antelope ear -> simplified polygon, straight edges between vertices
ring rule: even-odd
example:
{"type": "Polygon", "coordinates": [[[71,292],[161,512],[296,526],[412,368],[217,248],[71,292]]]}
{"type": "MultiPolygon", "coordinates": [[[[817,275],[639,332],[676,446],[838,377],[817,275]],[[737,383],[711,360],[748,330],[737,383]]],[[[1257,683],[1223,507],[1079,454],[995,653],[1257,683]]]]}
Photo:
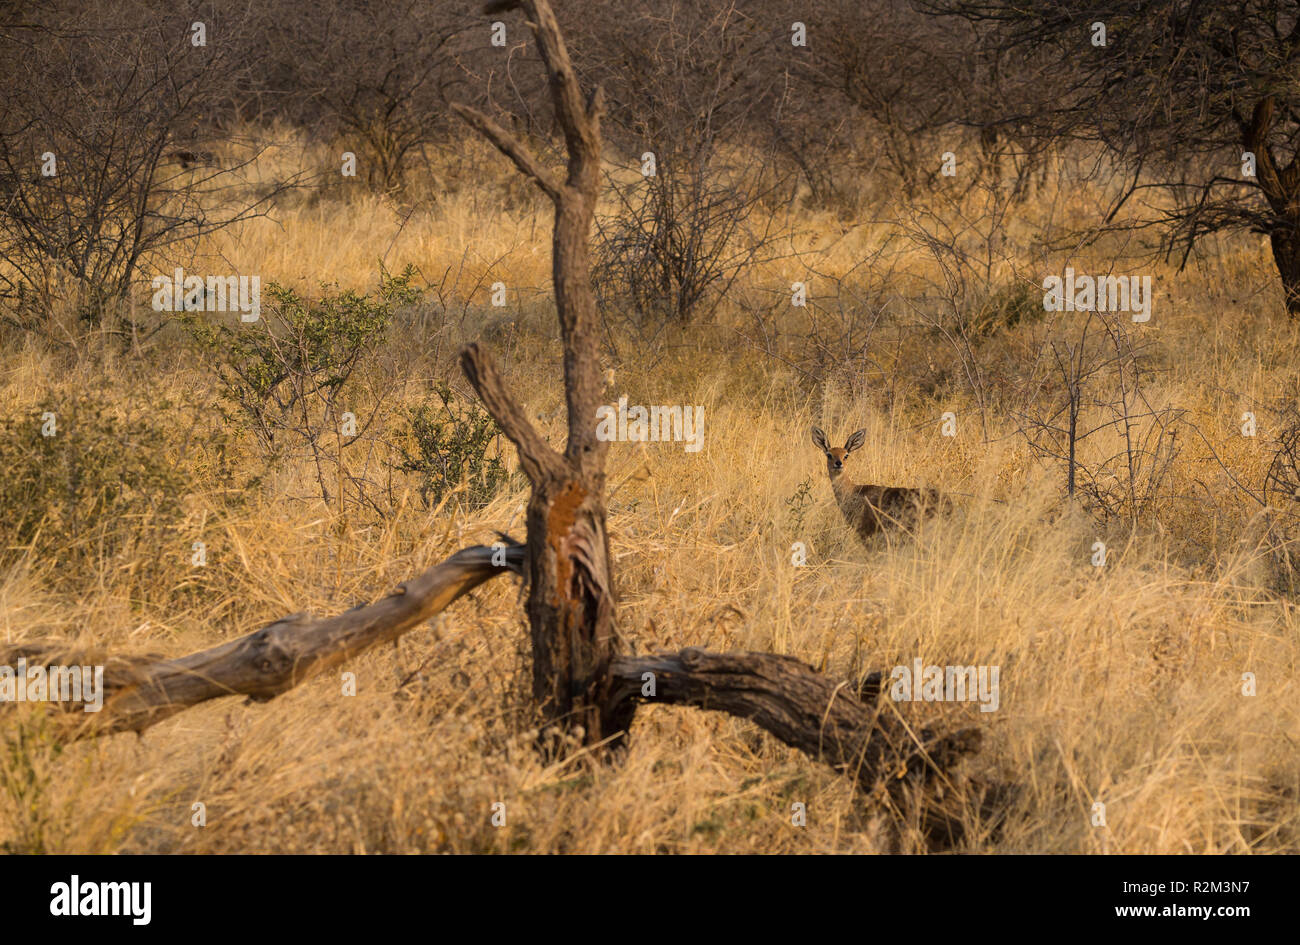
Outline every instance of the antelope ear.
{"type": "Polygon", "coordinates": [[[828,452],[829,450],[824,432],[819,428],[814,426],[811,429],[812,440],[816,446],[824,452],[828,452]]]}
{"type": "Polygon", "coordinates": [[[865,441],[866,433],[866,429],[860,429],[851,435],[847,441],[844,448],[847,454],[859,449],[865,441]]]}

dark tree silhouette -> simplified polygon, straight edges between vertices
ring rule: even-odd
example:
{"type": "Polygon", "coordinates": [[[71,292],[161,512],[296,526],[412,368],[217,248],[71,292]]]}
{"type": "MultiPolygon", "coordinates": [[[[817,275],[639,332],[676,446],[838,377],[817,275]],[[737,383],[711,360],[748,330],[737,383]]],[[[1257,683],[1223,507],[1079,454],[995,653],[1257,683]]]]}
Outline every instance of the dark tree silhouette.
{"type": "Polygon", "coordinates": [[[1005,119],[1031,127],[1037,135],[1060,142],[1083,141],[1102,145],[1127,165],[1132,180],[1109,214],[1111,220],[1122,205],[1141,191],[1160,190],[1165,198],[1149,220],[1165,227],[1166,250],[1181,249],[1183,263],[1198,238],[1214,232],[1243,229],[1268,235],[1290,315],[1300,315],[1300,86],[1296,81],[1300,58],[1300,5],[1294,0],[1124,0],[1102,4],[1055,0],[923,0],[927,12],[959,16],[973,23],[1003,53],[1003,68],[1034,69],[1040,80],[1005,119]]]}

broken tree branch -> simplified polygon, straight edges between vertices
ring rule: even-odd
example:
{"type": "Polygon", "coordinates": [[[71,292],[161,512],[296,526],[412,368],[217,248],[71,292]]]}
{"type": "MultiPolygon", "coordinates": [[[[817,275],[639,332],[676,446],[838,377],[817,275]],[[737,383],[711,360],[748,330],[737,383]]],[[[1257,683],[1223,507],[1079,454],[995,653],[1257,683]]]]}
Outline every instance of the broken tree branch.
{"type": "Polygon", "coordinates": [[[463,348],[460,355],[462,369],[489,414],[517,449],[521,466],[531,482],[539,482],[549,477],[559,477],[567,472],[563,459],[532,426],[522,409],[510,394],[490,355],[476,343],[470,343],[463,348]]]}
{"type": "MultiPolygon", "coordinates": [[[[600,369],[596,300],[592,287],[589,236],[601,183],[601,148],[599,126],[603,100],[598,90],[586,101],[548,0],[506,0],[488,5],[490,14],[521,8],[548,72],[551,98],[567,144],[567,177],[553,188],[552,280],[562,345],[568,435],[563,455],[551,449],[532,427],[518,403],[510,397],[486,354],[473,344],[462,351],[461,366],[490,413],[518,449],[521,465],[532,485],[527,508],[528,584],[527,614],[532,641],[534,698],[548,723],[583,733],[583,742],[594,749],[618,742],[626,728],[619,712],[605,713],[608,662],[621,650],[615,626],[615,593],[609,556],[604,493],[608,443],[597,435],[596,413],[604,392],[604,372],[600,369]]],[[[498,145],[531,178],[540,172],[519,146],[463,108],[457,112],[498,145]]]]}
{"type": "Polygon", "coordinates": [[[611,662],[610,700],[626,714],[626,703],[666,703],[719,711],[750,720],[786,744],[852,777],[867,794],[883,785],[892,795],[900,785],[914,783],[949,770],[962,756],[977,751],[982,737],[979,729],[964,729],[939,737],[925,730],[915,734],[885,705],[870,705],[860,700],[845,683],[831,679],[791,656],[760,653],[713,653],[689,647],[679,653],[617,658],[611,662]],[[653,696],[644,694],[652,680],[653,696]]]}
{"type": "MultiPolygon", "coordinates": [[[[784,743],[852,778],[863,792],[902,806],[908,790],[944,783],[961,758],[978,750],[981,732],[966,728],[939,737],[926,728],[915,732],[881,700],[878,678],[861,695],[792,657],[765,653],[712,653],[692,647],[678,653],[614,658],[605,666],[587,669],[588,676],[601,682],[590,696],[603,705],[604,738],[630,728],[637,705],[656,702],[724,712],[753,722],[784,743]]],[[[216,698],[240,694],[262,703],[423,623],[471,589],[502,572],[526,573],[526,548],[503,536],[508,545],[466,547],[376,602],[327,619],[293,614],[242,638],[182,658],[103,657],[51,643],[23,643],[0,650],[0,665],[25,659],[29,665],[58,666],[97,664],[105,666],[103,712],[82,713],[82,703],[60,703],[64,719],[76,719],[66,733],[75,738],[145,729],[188,708],[216,698]]],[[[927,828],[952,840],[961,835],[961,823],[927,808],[927,828]]]]}
{"type": "MultiPolygon", "coordinates": [[[[603,102],[598,88],[589,102],[585,100],[557,21],[549,3],[524,0],[520,4],[527,16],[550,79],[552,96],[566,139],[567,149],[572,159],[600,161],[598,122],[603,102]]],[[[575,182],[577,169],[571,159],[570,182],[575,182]]]]}
{"type": "MultiPolygon", "coordinates": [[[[193,654],[171,660],[117,659],[105,662],[104,705],[99,713],[84,713],[82,703],[58,703],[78,718],[77,737],[123,731],[140,731],[195,705],[223,696],[242,695],[261,703],[292,689],[310,677],[337,666],[422,624],[479,584],[506,571],[523,574],[525,547],[506,538],[504,545],[468,547],[403,584],[391,594],[375,602],[329,618],[314,618],[305,613],[287,616],[245,637],[193,654]]],[[[27,643],[0,650],[0,664],[11,664],[24,657],[29,665],[89,665],[93,656],[46,643],[27,643]]]]}
{"type": "Polygon", "coordinates": [[[604,97],[599,87],[585,98],[551,6],[546,0],[502,0],[484,8],[491,16],[515,9],[521,10],[533,34],[548,75],[552,102],[567,145],[567,176],[562,184],[549,176],[510,134],[467,106],[456,106],[456,113],[487,137],[527,175],[551,194],[555,205],[553,240],[553,282],[564,353],[564,371],[569,430],[564,456],[583,480],[592,487],[603,489],[604,466],[608,445],[596,436],[595,410],[600,403],[604,385],[596,336],[598,322],[595,299],[590,282],[590,251],[588,239],[601,182],[601,153],[600,121],[604,111],[604,97]]]}
{"type": "Polygon", "coordinates": [[[467,105],[453,103],[452,110],[485,137],[510,159],[523,174],[537,185],[553,201],[559,201],[561,197],[560,187],[551,173],[543,168],[537,160],[516,137],[485,114],[467,105]]]}

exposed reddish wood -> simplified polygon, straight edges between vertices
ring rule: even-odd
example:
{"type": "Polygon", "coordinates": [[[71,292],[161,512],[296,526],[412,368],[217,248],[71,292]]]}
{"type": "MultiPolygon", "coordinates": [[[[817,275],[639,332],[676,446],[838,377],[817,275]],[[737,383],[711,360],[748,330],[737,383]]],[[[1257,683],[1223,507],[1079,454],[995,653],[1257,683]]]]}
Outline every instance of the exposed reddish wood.
{"type": "Polygon", "coordinates": [[[590,280],[589,236],[601,181],[601,142],[599,126],[604,104],[600,91],[584,96],[548,0],[506,0],[488,6],[491,15],[514,9],[522,9],[548,73],[551,98],[567,147],[567,175],[561,185],[511,132],[474,110],[460,105],[455,111],[487,138],[553,201],[552,278],[563,350],[563,370],[568,424],[567,441],[562,459],[533,430],[478,346],[468,346],[460,358],[467,376],[488,410],[519,450],[520,463],[532,486],[527,512],[529,597],[527,607],[533,650],[533,691],[546,722],[581,731],[588,745],[620,734],[622,718],[603,715],[608,663],[617,653],[614,598],[607,545],[604,497],[607,444],[596,437],[596,411],[603,393],[603,374],[599,362],[596,303],[590,280]]]}

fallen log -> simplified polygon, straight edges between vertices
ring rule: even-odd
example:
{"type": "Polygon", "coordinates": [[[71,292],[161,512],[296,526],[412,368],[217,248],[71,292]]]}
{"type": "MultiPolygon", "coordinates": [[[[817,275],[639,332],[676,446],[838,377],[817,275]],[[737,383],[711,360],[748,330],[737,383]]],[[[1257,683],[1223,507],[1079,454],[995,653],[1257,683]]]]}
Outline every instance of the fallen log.
{"type": "Polygon", "coordinates": [[[85,713],[81,704],[57,703],[75,722],[74,737],[142,730],[190,707],[224,696],[243,695],[255,702],[266,702],[311,678],[379,645],[392,641],[431,618],[473,588],[505,571],[523,574],[525,547],[512,541],[495,547],[477,546],[465,548],[416,577],[399,585],[394,592],[379,600],[332,617],[319,618],[303,613],[286,616],[244,637],[180,658],[110,657],[41,640],[0,648],[0,665],[13,665],[20,657],[30,665],[104,665],[104,703],[101,712],[85,713]]]}
{"type": "Polygon", "coordinates": [[[679,653],[617,658],[611,663],[611,700],[627,715],[626,704],[665,703],[722,712],[751,721],[781,741],[851,777],[869,794],[884,785],[893,795],[901,785],[923,783],[954,766],[962,756],[979,750],[981,730],[964,729],[942,735],[924,729],[913,734],[887,703],[859,699],[847,683],[835,681],[791,656],[764,653],[714,653],[691,647],[679,653]]]}

